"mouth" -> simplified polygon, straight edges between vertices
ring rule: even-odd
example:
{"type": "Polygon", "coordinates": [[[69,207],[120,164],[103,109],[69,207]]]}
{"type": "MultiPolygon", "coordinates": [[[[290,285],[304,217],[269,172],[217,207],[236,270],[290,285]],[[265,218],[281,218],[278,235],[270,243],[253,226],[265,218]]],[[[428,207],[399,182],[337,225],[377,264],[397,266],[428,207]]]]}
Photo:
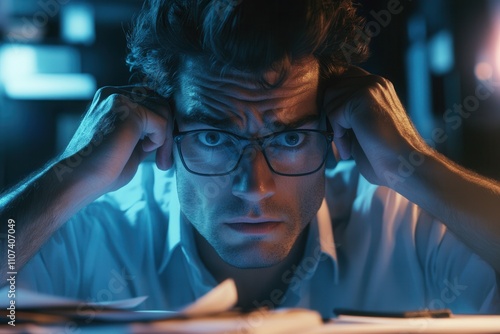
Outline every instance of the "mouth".
{"type": "Polygon", "coordinates": [[[276,219],[266,218],[254,218],[242,217],[240,218],[233,219],[225,223],[229,227],[235,231],[246,234],[268,234],[281,224],[282,224],[282,221],[276,219]]]}
{"type": "Polygon", "coordinates": [[[234,223],[228,224],[229,227],[234,230],[241,233],[250,234],[267,234],[274,230],[280,223],[281,222],[263,222],[261,223],[234,223]]]}

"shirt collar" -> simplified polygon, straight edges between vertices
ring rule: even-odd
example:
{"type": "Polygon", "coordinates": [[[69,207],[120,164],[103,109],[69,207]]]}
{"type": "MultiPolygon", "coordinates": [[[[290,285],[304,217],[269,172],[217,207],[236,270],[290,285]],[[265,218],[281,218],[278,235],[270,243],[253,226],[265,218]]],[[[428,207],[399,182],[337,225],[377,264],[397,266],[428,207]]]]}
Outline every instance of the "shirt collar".
{"type": "Polygon", "coordinates": [[[175,253],[183,255],[190,269],[189,274],[190,284],[197,299],[210,290],[217,284],[216,281],[206,268],[198,255],[192,225],[187,222],[182,218],[177,192],[175,172],[168,175],[162,174],[169,180],[162,180],[161,184],[169,184],[168,195],[166,200],[165,192],[161,195],[162,191],[155,191],[155,198],[160,201],[162,209],[167,212],[168,220],[168,227],[162,262],[160,263],[159,272],[163,272],[168,265],[175,253]]]}
{"type": "Polygon", "coordinates": [[[317,235],[315,236],[316,240],[319,240],[319,245],[322,253],[326,255],[331,259],[334,269],[334,283],[337,284],[338,283],[339,275],[337,255],[333,232],[332,227],[332,222],[326,199],[323,199],[322,205],[318,211],[316,218],[317,218],[317,235]]]}
{"type": "Polygon", "coordinates": [[[335,245],[329,211],[327,205],[326,200],[323,200],[322,204],[315,218],[310,224],[309,229],[308,237],[303,257],[297,269],[296,280],[301,281],[309,280],[316,274],[318,266],[329,262],[333,268],[333,277],[324,277],[321,281],[337,284],[339,275],[338,270],[337,254],[335,245]]]}
{"type": "Polygon", "coordinates": [[[161,207],[165,211],[168,218],[168,226],[162,261],[159,268],[159,272],[164,271],[176,249],[181,245],[181,217],[179,200],[177,195],[176,178],[175,173],[173,172],[169,175],[168,180],[162,180],[154,184],[156,189],[157,184],[164,184],[168,183],[170,185],[168,189],[161,189],[158,193],[155,189],[155,199],[161,203],[161,207]],[[161,190],[167,191],[161,194],[161,190]],[[168,193],[168,197],[164,195],[168,193]]]}

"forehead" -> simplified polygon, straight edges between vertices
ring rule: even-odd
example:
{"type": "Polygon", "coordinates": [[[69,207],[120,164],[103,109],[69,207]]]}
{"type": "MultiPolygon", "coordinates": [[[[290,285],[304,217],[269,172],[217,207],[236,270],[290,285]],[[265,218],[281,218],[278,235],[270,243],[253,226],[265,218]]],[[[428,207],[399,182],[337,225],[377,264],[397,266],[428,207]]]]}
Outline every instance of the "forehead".
{"type": "MultiPolygon", "coordinates": [[[[264,87],[252,73],[245,72],[234,69],[227,69],[223,71],[219,68],[211,65],[205,59],[195,58],[187,58],[180,69],[178,87],[174,95],[176,117],[180,123],[188,124],[193,123],[215,123],[220,122],[243,131],[258,132],[254,129],[271,128],[277,124],[285,124],[297,122],[306,118],[318,117],[317,102],[319,72],[317,62],[313,59],[305,59],[291,65],[284,80],[276,87],[270,88],[264,87]]],[[[274,71],[269,71],[264,74],[264,79],[271,84],[275,83],[279,78],[279,74],[274,71]]]]}

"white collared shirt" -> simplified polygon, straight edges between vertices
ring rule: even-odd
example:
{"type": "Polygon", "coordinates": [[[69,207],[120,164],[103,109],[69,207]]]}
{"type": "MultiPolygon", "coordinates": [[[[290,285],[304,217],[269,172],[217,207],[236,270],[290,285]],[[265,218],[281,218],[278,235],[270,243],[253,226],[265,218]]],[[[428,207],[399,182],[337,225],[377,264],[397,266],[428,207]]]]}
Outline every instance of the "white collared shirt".
{"type": "MultiPolygon", "coordinates": [[[[273,303],[284,295],[281,305],[285,307],[303,307],[318,310],[325,318],[333,316],[333,308],[343,308],[392,311],[431,308],[449,308],[456,313],[500,313],[500,300],[496,274],[492,268],[460,242],[439,222],[418,207],[390,189],[369,184],[359,174],[353,162],[340,162],[334,170],[327,170],[326,198],[310,228],[304,256],[294,273],[282,277],[289,285],[287,291],[272,291],[268,302],[273,303]]],[[[173,171],[162,172],[149,163],[143,163],[132,181],[120,190],[105,195],[82,210],[54,234],[18,275],[18,286],[42,292],[93,301],[108,301],[147,295],[148,299],[141,305],[141,309],[178,309],[212,289],[217,283],[198,257],[191,224],[182,222],[173,171]]],[[[262,306],[270,305],[263,301],[262,306]]]]}

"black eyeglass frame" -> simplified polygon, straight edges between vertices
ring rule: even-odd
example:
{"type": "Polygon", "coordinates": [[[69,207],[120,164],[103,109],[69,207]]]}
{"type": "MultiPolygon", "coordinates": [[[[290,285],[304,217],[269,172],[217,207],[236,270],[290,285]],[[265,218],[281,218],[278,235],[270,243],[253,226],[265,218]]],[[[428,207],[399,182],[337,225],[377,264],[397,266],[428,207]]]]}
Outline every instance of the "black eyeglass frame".
{"type": "Polygon", "coordinates": [[[203,176],[222,176],[227,175],[236,170],[243,156],[244,151],[248,146],[257,145],[262,153],[268,166],[272,172],[278,175],[295,177],[296,176],[304,176],[312,174],[318,171],[325,163],[328,152],[328,145],[333,141],[334,135],[332,127],[327,117],[326,118],[327,131],[310,129],[293,129],[272,133],[265,136],[254,138],[247,138],[228,131],[216,129],[201,129],[186,131],[178,131],[178,126],[176,121],[174,121],[174,125],[173,138],[183,165],[186,169],[188,171],[193,174],[203,176]],[[309,172],[296,174],[289,174],[277,172],[271,165],[268,158],[263,145],[268,138],[274,137],[285,133],[294,132],[315,132],[323,135],[327,143],[327,148],[325,151],[321,164],[315,169],[309,172]],[[196,172],[188,167],[184,159],[181,148],[181,140],[185,135],[198,132],[205,132],[207,131],[220,132],[248,142],[248,144],[242,147],[238,160],[232,169],[227,172],[221,173],[211,173],[211,174],[196,172]]]}

